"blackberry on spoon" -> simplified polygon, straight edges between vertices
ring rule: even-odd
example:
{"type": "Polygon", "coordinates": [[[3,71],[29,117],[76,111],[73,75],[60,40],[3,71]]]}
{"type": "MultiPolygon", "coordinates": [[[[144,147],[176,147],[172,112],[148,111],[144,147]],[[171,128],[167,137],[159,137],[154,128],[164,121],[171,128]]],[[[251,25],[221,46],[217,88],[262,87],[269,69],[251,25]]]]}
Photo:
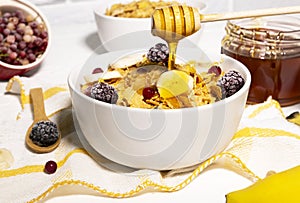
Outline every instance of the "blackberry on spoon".
{"type": "Polygon", "coordinates": [[[25,141],[27,145],[32,151],[40,153],[44,153],[52,151],[58,146],[60,142],[61,136],[56,124],[49,120],[45,113],[44,105],[43,92],[41,88],[35,88],[30,90],[30,96],[32,101],[34,116],[34,120],[31,126],[28,128],[25,141]]]}

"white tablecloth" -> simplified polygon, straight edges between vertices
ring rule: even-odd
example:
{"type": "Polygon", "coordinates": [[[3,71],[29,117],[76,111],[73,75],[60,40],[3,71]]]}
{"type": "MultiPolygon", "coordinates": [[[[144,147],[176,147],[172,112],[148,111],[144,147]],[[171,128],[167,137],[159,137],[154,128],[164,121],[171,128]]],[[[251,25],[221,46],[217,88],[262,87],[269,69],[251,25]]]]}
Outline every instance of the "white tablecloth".
{"type": "MultiPolygon", "coordinates": [[[[93,0],[86,1],[72,0],[58,1],[54,4],[41,5],[40,7],[50,22],[52,30],[52,41],[50,53],[38,71],[37,71],[30,77],[48,80],[54,80],[59,84],[66,84],[68,74],[73,69],[79,66],[82,66],[85,61],[100,44],[96,31],[96,26],[94,22],[93,9],[97,6],[98,2],[93,0]]],[[[114,202],[118,201],[127,202],[182,202],[186,201],[193,202],[199,202],[220,203],[225,202],[225,194],[232,191],[248,186],[252,183],[243,177],[238,175],[234,172],[222,169],[214,169],[203,173],[194,181],[183,190],[173,193],[148,193],[127,199],[114,199],[105,197],[93,196],[95,192],[75,186],[65,186],[61,187],[52,193],[45,201],[49,203],[70,202],[81,202],[85,201],[92,202],[114,202]]],[[[220,42],[224,32],[225,22],[218,22],[205,25],[200,45],[204,51],[214,51],[220,49],[220,42]]],[[[240,8],[247,8],[249,1],[245,1],[241,6],[241,2],[234,4],[230,1],[223,0],[221,1],[204,1],[209,2],[207,12],[222,11],[230,9],[238,10],[240,8]]],[[[290,2],[290,5],[300,4],[299,0],[295,1],[267,1],[260,5],[265,8],[268,5],[285,5],[290,2]]],[[[283,109],[286,115],[294,111],[300,109],[300,104],[283,109]]],[[[0,81],[0,94],[3,95],[5,91],[6,81],[0,81]]],[[[252,2],[254,7],[259,5],[252,2]]],[[[11,96],[13,100],[19,98],[11,96]]]]}

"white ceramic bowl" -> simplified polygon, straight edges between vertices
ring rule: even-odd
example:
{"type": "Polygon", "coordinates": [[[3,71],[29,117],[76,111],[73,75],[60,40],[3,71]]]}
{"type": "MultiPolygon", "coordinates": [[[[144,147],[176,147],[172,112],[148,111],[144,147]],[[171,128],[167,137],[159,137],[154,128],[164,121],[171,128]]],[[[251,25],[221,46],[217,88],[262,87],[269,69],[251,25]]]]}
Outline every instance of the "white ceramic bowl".
{"type": "MultiPolygon", "coordinates": [[[[96,152],[117,163],[134,168],[145,168],[161,170],[178,168],[190,166],[201,162],[221,151],[227,146],[237,129],[245,106],[251,79],[248,69],[241,63],[225,55],[218,54],[211,55],[208,59],[212,61],[221,61],[221,67],[226,72],[230,69],[234,69],[240,72],[245,79],[245,85],[235,94],[230,97],[212,104],[190,108],[166,110],[132,108],[113,105],[95,100],[81,93],[80,88],[80,84],[84,83],[83,76],[92,72],[93,68],[100,67],[104,68],[115,60],[121,56],[128,54],[128,51],[119,51],[117,52],[111,52],[100,55],[92,56],[85,66],[82,70],[74,70],[70,75],[68,80],[74,112],[75,119],[79,122],[77,128],[89,144],[96,152]]],[[[192,50],[182,51],[185,53],[196,53],[192,50]]]]}
{"type": "Polygon", "coordinates": [[[37,60],[33,62],[26,65],[13,65],[0,61],[0,80],[6,80],[16,75],[22,75],[30,71],[31,70],[38,68],[43,61],[47,55],[49,51],[52,38],[51,37],[51,33],[49,24],[46,18],[43,14],[36,6],[29,2],[25,0],[1,0],[0,5],[0,11],[5,12],[3,11],[8,11],[10,12],[14,11],[19,10],[23,11],[25,14],[29,14],[35,17],[38,22],[42,22],[45,26],[47,30],[48,34],[48,44],[46,49],[41,56],[36,59],[37,60]]]}
{"type": "MultiPolygon", "coordinates": [[[[108,1],[101,1],[98,7],[94,9],[94,14],[96,23],[98,30],[97,32],[101,42],[106,50],[111,51],[115,51],[128,49],[135,48],[149,47],[154,44],[153,41],[151,43],[147,44],[141,40],[136,40],[137,38],[142,39],[142,38],[149,39],[151,32],[151,18],[130,18],[114,17],[105,15],[106,9],[112,7],[110,6],[116,3],[125,3],[132,2],[132,0],[122,0],[124,1],[116,0],[112,0],[108,1]],[[135,33],[134,35],[131,33],[135,33]]],[[[200,1],[194,0],[177,0],[177,2],[184,3],[187,5],[192,6],[196,8],[201,12],[205,11],[206,5],[200,1]]],[[[202,29],[186,38],[195,44],[198,44],[201,35],[202,29]]],[[[149,40],[146,42],[150,42],[149,40]]]]}

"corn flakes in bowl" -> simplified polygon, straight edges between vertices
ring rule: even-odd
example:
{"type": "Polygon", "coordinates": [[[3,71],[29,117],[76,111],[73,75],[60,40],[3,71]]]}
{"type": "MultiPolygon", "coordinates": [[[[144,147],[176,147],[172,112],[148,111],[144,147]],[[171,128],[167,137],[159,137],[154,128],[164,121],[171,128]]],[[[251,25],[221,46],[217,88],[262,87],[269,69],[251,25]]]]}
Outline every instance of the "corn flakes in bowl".
{"type": "Polygon", "coordinates": [[[140,50],[125,50],[92,55],[81,70],[72,71],[68,80],[74,112],[74,119],[78,121],[77,129],[93,149],[101,155],[117,163],[134,168],[145,168],[159,170],[173,169],[191,166],[202,162],[224,149],[229,143],[237,129],[245,106],[251,79],[250,73],[243,64],[223,54],[215,53],[207,55],[199,53],[199,49],[191,48],[180,48],[177,56],[176,65],[172,70],[168,70],[163,53],[154,54],[152,48],[140,50]],[[243,82],[239,81],[242,77],[243,82]]]}
{"type": "Polygon", "coordinates": [[[150,18],[152,14],[156,8],[160,8],[166,6],[170,6],[179,4],[178,2],[174,1],[165,1],[161,0],[157,1],[143,0],[137,0],[139,1],[134,1],[127,3],[118,3],[114,4],[109,8],[106,9],[106,11],[105,15],[116,17],[133,18],[150,18]]]}
{"type": "MultiPolygon", "coordinates": [[[[153,9],[153,5],[159,5],[168,3],[173,4],[175,1],[173,0],[165,0],[159,4],[156,0],[148,1],[138,1],[128,0],[124,1],[114,0],[109,1],[100,1],[99,6],[94,9],[94,14],[97,27],[97,33],[101,42],[106,50],[111,51],[116,51],[120,50],[120,43],[114,43],[114,40],[130,34],[145,31],[149,31],[150,35],[151,25],[151,19],[149,16],[153,9]],[[147,4],[154,4],[148,8],[147,4]],[[139,2],[142,5],[137,6],[139,2]],[[139,9],[135,8],[139,7],[139,9]]],[[[203,2],[194,0],[185,1],[183,0],[176,0],[176,5],[177,4],[185,4],[197,8],[201,13],[205,12],[205,8],[206,6],[203,2]]],[[[196,44],[200,41],[201,30],[196,33],[188,37],[188,41],[189,40],[196,44]]],[[[150,44],[144,44],[141,46],[150,46],[150,44]]],[[[123,41],[123,42],[127,40],[126,36],[123,41]]],[[[132,39],[128,36],[129,40],[132,39]]]]}

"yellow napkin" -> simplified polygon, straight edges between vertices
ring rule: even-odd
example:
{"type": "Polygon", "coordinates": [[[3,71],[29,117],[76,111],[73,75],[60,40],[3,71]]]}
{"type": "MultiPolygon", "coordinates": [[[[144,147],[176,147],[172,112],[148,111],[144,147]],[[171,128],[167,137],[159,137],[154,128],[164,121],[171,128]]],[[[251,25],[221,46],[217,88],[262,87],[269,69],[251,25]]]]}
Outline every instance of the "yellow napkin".
{"type": "Polygon", "coordinates": [[[1,115],[0,120],[2,130],[0,132],[0,202],[36,202],[46,197],[50,192],[63,185],[80,185],[96,191],[101,195],[112,197],[129,197],[138,194],[142,191],[166,191],[171,192],[181,190],[199,176],[201,172],[211,164],[218,163],[223,167],[241,174],[254,181],[264,177],[268,171],[273,170],[278,172],[300,164],[300,127],[287,121],[284,116],[278,103],[271,99],[264,103],[246,107],[238,130],[229,146],[221,153],[196,166],[182,169],[161,172],[150,170],[137,170],[116,164],[98,155],[93,159],[83,147],[73,126],[71,103],[68,90],[65,85],[46,84],[42,81],[36,81],[16,76],[7,83],[7,93],[0,98],[1,115]],[[55,151],[45,154],[36,154],[27,149],[25,145],[25,134],[32,121],[32,114],[29,96],[29,89],[35,87],[43,87],[44,93],[46,114],[50,116],[51,120],[57,123],[62,132],[62,142],[55,151]],[[50,175],[43,172],[45,163],[49,160],[54,160],[59,164],[56,173],[50,175]],[[11,154],[13,161],[7,159],[7,153],[11,154]]]}

